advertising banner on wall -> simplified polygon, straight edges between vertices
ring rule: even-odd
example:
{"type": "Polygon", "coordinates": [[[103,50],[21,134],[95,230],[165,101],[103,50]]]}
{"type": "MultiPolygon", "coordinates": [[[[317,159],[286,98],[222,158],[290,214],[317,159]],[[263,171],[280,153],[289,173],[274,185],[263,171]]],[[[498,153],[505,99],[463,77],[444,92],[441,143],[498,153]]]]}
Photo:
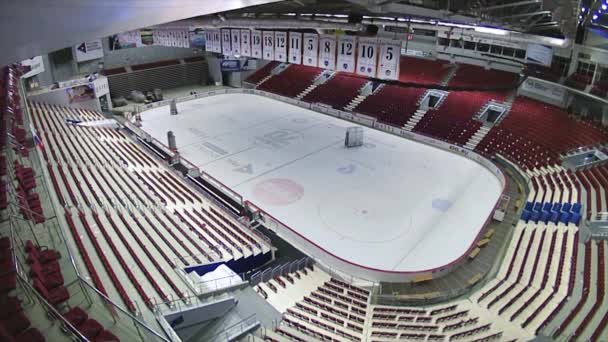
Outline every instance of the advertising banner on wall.
{"type": "Polygon", "coordinates": [[[28,78],[36,75],[41,73],[45,71],[45,69],[42,56],[37,56],[32,58],[21,61],[20,65],[25,68],[25,73],[21,76],[24,78],[28,78]]]}
{"type": "Polygon", "coordinates": [[[546,66],[551,66],[552,62],[553,52],[553,48],[537,44],[528,44],[526,51],[526,61],[539,64],[546,66]]]}
{"type": "Polygon", "coordinates": [[[189,32],[189,37],[190,47],[202,48],[206,46],[207,36],[206,32],[201,28],[194,27],[190,27],[189,32]]]}
{"type": "Polygon", "coordinates": [[[82,62],[101,58],[104,56],[103,52],[103,48],[101,38],[96,40],[86,41],[79,44],[74,47],[75,54],[75,58],[77,62],[82,62]]]}
{"type": "Polygon", "coordinates": [[[131,48],[144,46],[142,42],[141,35],[139,30],[133,30],[135,31],[130,31],[117,34],[110,37],[110,49],[115,50],[127,48],[131,48]]]}

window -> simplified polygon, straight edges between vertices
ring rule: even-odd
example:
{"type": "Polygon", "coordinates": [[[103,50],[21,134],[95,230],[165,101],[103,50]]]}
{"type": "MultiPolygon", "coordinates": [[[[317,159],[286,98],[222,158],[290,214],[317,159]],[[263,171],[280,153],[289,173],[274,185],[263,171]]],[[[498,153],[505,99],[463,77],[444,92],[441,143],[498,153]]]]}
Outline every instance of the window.
{"type": "Polygon", "coordinates": [[[599,82],[608,83],[608,66],[598,66],[598,77],[596,77],[596,83],[601,83],[599,82]]]}
{"type": "Polygon", "coordinates": [[[552,69],[557,72],[561,76],[566,76],[567,74],[570,63],[570,59],[563,57],[555,55],[554,56],[552,62],[551,69],[552,69]]]}
{"type": "Polygon", "coordinates": [[[592,63],[583,62],[579,61],[578,64],[576,73],[587,76],[591,78],[592,78],[595,71],[596,65],[592,63]]]}
{"type": "Polygon", "coordinates": [[[462,48],[462,41],[460,40],[455,39],[451,39],[450,42],[450,46],[460,48],[462,48]]]}
{"type": "Polygon", "coordinates": [[[525,59],[526,55],[526,54],[525,50],[520,49],[516,49],[515,52],[515,56],[516,58],[525,59]]]}
{"type": "Polygon", "coordinates": [[[477,46],[477,51],[484,52],[488,52],[489,50],[489,45],[487,44],[482,43],[478,43],[477,46]]]}
{"type": "Polygon", "coordinates": [[[502,53],[504,56],[513,57],[515,50],[513,48],[503,47],[503,51],[502,53]]]}
{"type": "Polygon", "coordinates": [[[491,46],[491,53],[494,54],[502,54],[502,46],[492,45],[491,46]]]}
{"type": "Polygon", "coordinates": [[[438,44],[441,46],[449,46],[449,39],[445,38],[441,38],[441,36],[438,40],[438,44]]]}
{"type": "Polygon", "coordinates": [[[470,41],[465,41],[464,44],[464,48],[468,50],[475,50],[475,43],[470,41]]]}

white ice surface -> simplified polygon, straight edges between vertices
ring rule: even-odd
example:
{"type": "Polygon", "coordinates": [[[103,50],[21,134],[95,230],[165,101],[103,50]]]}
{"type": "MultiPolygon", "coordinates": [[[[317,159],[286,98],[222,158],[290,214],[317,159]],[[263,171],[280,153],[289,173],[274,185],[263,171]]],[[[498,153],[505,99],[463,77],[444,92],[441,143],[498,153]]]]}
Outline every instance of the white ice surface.
{"type": "Polygon", "coordinates": [[[346,128],[354,124],[268,98],[246,94],[225,94],[178,104],[179,115],[170,117],[168,107],[154,108],[143,113],[143,129],[165,143],[167,131],[172,130],[176,136],[178,149],[181,155],[310,240],[330,252],[353,263],[372,268],[396,271],[420,271],[444,266],[463,255],[479,232],[501,193],[502,187],[495,175],[477,163],[455,154],[365,127],[364,147],[347,149],[343,146],[346,128]]]}

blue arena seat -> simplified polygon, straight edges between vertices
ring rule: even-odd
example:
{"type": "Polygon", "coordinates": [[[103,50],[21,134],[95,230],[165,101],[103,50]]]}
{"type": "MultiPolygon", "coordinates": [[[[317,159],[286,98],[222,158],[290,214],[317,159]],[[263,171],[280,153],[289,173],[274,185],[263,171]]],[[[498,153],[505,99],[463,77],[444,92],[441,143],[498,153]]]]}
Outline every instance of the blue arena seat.
{"type": "Polygon", "coordinates": [[[569,212],[572,206],[570,203],[564,203],[562,207],[562,211],[565,212],[569,212]]]}
{"type": "Polygon", "coordinates": [[[551,214],[550,221],[557,224],[559,219],[560,213],[559,211],[553,211],[551,214]]]}
{"type": "Polygon", "coordinates": [[[540,219],[542,222],[547,223],[551,215],[552,214],[548,211],[542,211],[540,219]]]}
{"type": "Polygon", "coordinates": [[[581,214],[577,213],[572,213],[571,217],[569,222],[578,225],[580,222],[581,218],[581,214]]]}
{"type": "Polygon", "coordinates": [[[525,209],[529,211],[532,211],[533,209],[534,203],[530,201],[528,201],[525,206],[525,209]]]}
{"type": "Polygon", "coordinates": [[[538,222],[540,218],[541,213],[538,211],[533,211],[531,215],[531,220],[534,222],[538,222]]]}
{"type": "Polygon", "coordinates": [[[534,209],[532,210],[537,211],[541,211],[542,209],[542,202],[536,202],[534,205],[534,209]]]}
{"type": "Polygon", "coordinates": [[[553,209],[553,211],[557,211],[559,212],[561,210],[562,204],[558,202],[555,202],[553,205],[552,211],[553,209]]]}
{"type": "Polygon", "coordinates": [[[543,211],[550,211],[552,207],[552,204],[550,202],[546,202],[543,206],[543,211]]]}
{"type": "Polygon", "coordinates": [[[567,224],[569,222],[571,214],[567,212],[562,212],[561,216],[560,217],[560,222],[567,224]]]}
{"type": "Polygon", "coordinates": [[[582,206],[581,203],[577,203],[579,202],[572,204],[571,212],[575,213],[579,213],[580,214],[582,206]]]}
{"type": "Polygon", "coordinates": [[[531,216],[531,211],[524,209],[522,212],[521,219],[526,222],[528,222],[531,216]]]}

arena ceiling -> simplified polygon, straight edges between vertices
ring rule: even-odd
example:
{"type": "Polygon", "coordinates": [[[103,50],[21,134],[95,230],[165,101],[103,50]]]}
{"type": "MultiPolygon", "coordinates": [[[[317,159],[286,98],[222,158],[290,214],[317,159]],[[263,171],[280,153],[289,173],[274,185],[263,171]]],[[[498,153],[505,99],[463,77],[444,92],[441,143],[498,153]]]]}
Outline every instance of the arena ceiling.
{"type": "Polygon", "coordinates": [[[577,1],[569,0],[329,0],[290,0],[276,3],[237,10],[226,14],[230,18],[246,16],[258,18],[289,14],[344,14],[389,17],[437,19],[459,23],[473,23],[494,26],[529,33],[552,37],[573,37],[576,31],[577,20],[579,10],[577,1]]]}
{"type": "Polygon", "coordinates": [[[93,39],[105,37],[120,32],[167,23],[184,19],[214,14],[218,17],[239,18],[269,18],[283,15],[326,14],[350,15],[357,17],[368,15],[392,18],[423,18],[462,23],[473,23],[496,26],[553,37],[565,35],[570,38],[575,34],[579,3],[571,0],[284,0],[127,0],[6,0],[0,2],[0,65],[25,59],[93,39]]]}
{"type": "Polygon", "coordinates": [[[0,5],[0,66],[77,44],[83,41],[105,37],[117,33],[192,17],[238,9],[246,7],[277,2],[279,0],[52,0],[1,0],[0,5]]]}

